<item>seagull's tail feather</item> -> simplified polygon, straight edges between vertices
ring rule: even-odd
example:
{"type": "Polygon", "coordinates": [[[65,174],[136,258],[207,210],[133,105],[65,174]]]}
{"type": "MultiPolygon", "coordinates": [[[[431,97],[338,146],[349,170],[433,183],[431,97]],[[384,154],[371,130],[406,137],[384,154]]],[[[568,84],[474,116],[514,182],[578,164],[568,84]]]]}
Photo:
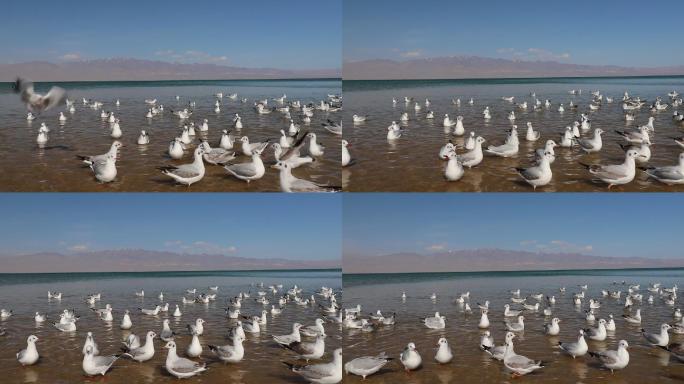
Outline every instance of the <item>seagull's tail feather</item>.
{"type": "Polygon", "coordinates": [[[592,165],[581,162],[579,162],[580,165],[584,167],[588,170],[591,170],[592,166],[592,165]]]}
{"type": "Polygon", "coordinates": [[[288,367],[288,369],[289,369],[293,371],[298,368],[298,366],[294,364],[286,362],[284,362],[282,363],[288,367]]]}
{"type": "Polygon", "coordinates": [[[590,351],[588,351],[588,354],[592,357],[598,358],[601,356],[598,353],[590,351]]]}

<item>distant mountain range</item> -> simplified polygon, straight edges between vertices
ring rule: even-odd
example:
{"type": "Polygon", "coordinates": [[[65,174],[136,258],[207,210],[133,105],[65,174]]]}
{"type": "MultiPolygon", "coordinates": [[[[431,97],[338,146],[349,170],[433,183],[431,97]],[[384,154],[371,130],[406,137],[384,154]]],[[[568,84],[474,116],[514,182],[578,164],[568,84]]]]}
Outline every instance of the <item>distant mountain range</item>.
{"type": "Polygon", "coordinates": [[[381,80],[404,79],[453,79],[476,78],[519,78],[542,77],[580,77],[603,76],[635,76],[658,75],[684,75],[684,66],[645,68],[614,66],[581,65],[548,61],[528,61],[491,58],[472,56],[454,56],[417,59],[398,61],[383,59],[344,62],[342,72],[345,80],[381,80]]]}
{"type": "Polygon", "coordinates": [[[400,253],[377,256],[370,256],[359,254],[344,254],[343,259],[343,265],[344,273],[399,273],[422,272],[464,272],[489,271],[544,270],[583,269],[661,268],[674,267],[684,267],[684,258],[662,259],[594,256],[572,253],[540,253],[495,249],[477,249],[475,250],[461,250],[426,254],[412,253],[400,253]]]}
{"type": "Polygon", "coordinates": [[[265,259],[227,256],[214,254],[186,254],[170,252],[141,250],[112,250],[108,251],[81,252],[72,254],[52,253],[48,252],[11,256],[0,256],[0,272],[9,273],[32,272],[36,273],[47,272],[107,272],[162,271],[236,270],[308,269],[319,269],[340,268],[340,260],[313,260],[265,259]]]}
{"type": "Polygon", "coordinates": [[[274,79],[307,78],[338,78],[342,75],[339,69],[314,69],[292,70],[269,68],[254,68],[236,67],[214,64],[189,64],[160,61],[120,58],[106,59],[75,61],[56,63],[44,61],[38,61],[10,64],[0,64],[0,81],[13,81],[19,76],[29,78],[34,81],[114,81],[157,80],[218,80],[241,79],[274,79]]]}

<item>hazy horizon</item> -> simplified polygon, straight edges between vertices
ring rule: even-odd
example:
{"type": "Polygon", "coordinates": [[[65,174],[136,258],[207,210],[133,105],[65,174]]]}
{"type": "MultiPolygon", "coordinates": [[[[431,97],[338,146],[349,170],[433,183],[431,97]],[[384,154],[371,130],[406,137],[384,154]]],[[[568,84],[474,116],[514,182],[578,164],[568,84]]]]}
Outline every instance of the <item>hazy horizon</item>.
{"type": "Polygon", "coordinates": [[[490,249],[549,254],[580,254],[595,257],[630,257],[650,259],[677,259],[683,257],[673,228],[678,227],[678,219],[684,212],[676,195],[666,194],[555,194],[542,196],[535,194],[415,194],[344,196],[343,257],[354,255],[378,256],[402,253],[426,254],[468,250],[490,249]]]}
{"type": "Polygon", "coordinates": [[[646,17],[633,9],[641,4],[631,0],[619,3],[607,2],[598,3],[587,0],[576,1],[570,6],[564,3],[549,3],[538,0],[522,3],[514,3],[497,0],[485,2],[456,3],[430,0],[421,3],[419,7],[406,0],[395,2],[390,6],[384,3],[371,3],[359,0],[349,0],[344,3],[343,62],[378,59],[405,60],[462,55],[526,61],[555,61],[563,63],[585,65],[612,65],[630,67],[664,67],[684,64],[684,52],[673,51],[670,43],[662,36],[677,35],[678,16],[684,8],[680,2],[669,0],[660,5],[669,10],[654,17],[646,17]],[[640,32],[623,39],[612,37],[633,29],[636,24],[640,32]]]}
{"type": "Polygon", "coordinates": [[[338,68],[340,61],[342,1],[318,2],[307,0],[293,7],[289,4],[271,0],[265,0],[258,3],[201,1],[193,3],[191,7],[186,3],[175,0],[168,1],[162,6],[152,3],[123,0],[116,3],[96,3],[79,0],[66,7],[60,3],[41,1],[29,3],[14,3],[8,6],[4,24],[0,27],[0,41],[4,47],[2,63],[45,61],[67,63],[93,59],[126,58],[182,63],[218,64],[250,68],[308,69],[317,68],[338,68]],[[121,29],[123,19],[126,27],[121,29]]]}
{"type": "MultiPolygon", "coordinates": [[[[42,194],[23,193],[3,195],[3,219],[0,223],[0,262],[6,263],[8,259],[20,255],[33,255],[41,253],[53,253],[68,256],[91,253],[135,251],[166,253],[193,256],[177,262],[202,266],[202,255],[221,255],[225,257],[259,260],[281,259],[296,262],[338,262],[341,258],[341,198],[331,196],[239,194],[119,194],[115,193],[81,194],[42,194]]],[[[151,258],[150,263],[159,262],[151,258]]]]}

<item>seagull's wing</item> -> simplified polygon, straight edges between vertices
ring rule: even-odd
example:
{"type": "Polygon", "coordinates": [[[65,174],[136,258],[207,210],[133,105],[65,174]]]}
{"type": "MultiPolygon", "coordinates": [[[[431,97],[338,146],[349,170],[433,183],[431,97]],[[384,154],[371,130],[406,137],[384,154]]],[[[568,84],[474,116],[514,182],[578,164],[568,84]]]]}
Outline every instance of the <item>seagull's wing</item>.
{"type": "Polygon", "coordinates": [[[606,165],[602,166],[596,166],[591,168],[590,171],[593,174],[602,178],[609,179],[611,180],[621,178],[625,176],[624,168],[620,165],[606,165]]]}
{"type": "Polygon", "coordinates": [[[193,372],[202,368],[204,368],[204,365],[193,361],[188,359],[179,357],[178,359],[174,361],[171,368],[175,371],[182,373],[188,373],[193,372]]]}
{"type": "Polygon", "coordinates": [[[293,371],[298,373],[304,377],[311,380],[312,379],[318,380],[322,379],[331,375],[331,365],[328,363],[324,364],[316,364],[312,365],[304,366],[300,368],[293,368],[293,371]]]}
{"type": "MultiPolygon", "coordinates": [[[[170,173],[176,174],[174,175],[184,178],[189,178],[199,176],[200,173],[198,169],[192,164],[185,164],[179,166],[174,170],[170,173]]],[[[154,313],[154,311],[150,311],[150,313],[154,313]]]]}
{"type": "MultiPolygon", "coordinates": [[[[524,179],[529,180],[535,180],[540,178],[542,173],[539,167],[529,167],[531,168],[524,169],[520,168],[516,168],[516,169],[524,179]]],[[[528,307],[533,308],[533,306],[525,306],[528,307]]]]}
{"type": "Polygon", "coordinates": [[[96,366],[105,367],[111,366],[118,358],[119,357],[115,355],[112,355],[108,356],[95,356],[93,357],[93,361],[96,366]]]}
{"type": "Polygon", "coordinates": [[[647,168],[646,173],[652,176],[660,179],[673,180],[681,180],[684,176],[679,170],[678,167],[674,167],[666,166],[668,167],[663,167],[648,169],[647,168]]]}
{"type": "Polygon", "coordinates": [[[224,168],[233,173],[241,176],[250,177],[256,176],[257,172],[256,171],[256,167],[251,163],[244,163],[229,165],[224,168]]]}
{"type": "Polygon", "coordinates": [[[55,86],[51,88],[49,92],[44,96],[42,101],[41,110],[47,110],[61,104],[65,100],[66,96],[66,92],[63,88],[55,86]]]}
{"type": "Polygon", "coordinates": [[[617,352],[615,351],[605,351],[603,352],[599,352],[595,353],[600,360],[605,364],[615,364],[618,360],[617,352]]]}
{"type": "Polygon", "coordinates": [[[299,354],[309,354],[313,352],[314,350],[314,345],[311,343],[294,342],[290,344],[285,347],[299,354]]]}
{"type": "Polygon", "coordinates": [[[304,140],[306,139],[307,135],[308,132],[304,132],[292,146],[282,155],[281,154],[280,160],[283,161],[287,160],[291,157],[295,156],[299,156],[300,150],[300,149],[304,144],[304,140]]]}

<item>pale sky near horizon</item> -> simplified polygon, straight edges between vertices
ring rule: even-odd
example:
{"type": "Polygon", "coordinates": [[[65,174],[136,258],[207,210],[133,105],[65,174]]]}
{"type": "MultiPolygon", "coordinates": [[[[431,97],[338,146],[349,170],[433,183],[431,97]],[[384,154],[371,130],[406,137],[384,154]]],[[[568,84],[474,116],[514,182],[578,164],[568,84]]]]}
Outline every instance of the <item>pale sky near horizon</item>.
{"type": "Polygon", "coordinates": [[[604,256],[650,257],[659,258],[684,257],[680,244],[679,232],[684,211],[684,196],[680,194],[622,193],[557,193],[553,194],[523,193],[488,193],[484,194],[462,193],[408,193],[404,194],[344,194],[343,254],[379,255],[404,252],[432,253],[452,250],[493,248],[537,252],[565,252],[604,256]]]}
{"type": "Polygon", "coordinates": [[[34,61],[66,62],[76,60],[114,58],[130,58],[188,63],[210,63],[235,66],[289,69],[329,69],[341,67],[341,34],[342,0],[319,1],[299,0],[295,4],[274,0],[262,0],[257,2],[201,0],[190,3],[176,0],[157,2],[122,0],[114,2],[103,2],[76,0],[67,2],[36,0],[32,1],[11,1],[3,5],[3,21],[0,25],[0,44],[3,48],[0,63],[34,61]]]}
{"type": "Polygon", "coordinates": [[[308,195],[241,193],[192,193],[188,194],[162,193],[78,193],[74,194],[54,193],[0,193],[0,256],[40,252],[72,253],[76,252],[121,249],[138,249],[187,253],[221,254],[252,258],[283,258],[297,260],[339,260],[341,256],[341,195],[308,195]]]}
{"type": "Polygon", "coordinates": [[[681,34],[681,20],[684,13],[684,2],[673,0],[661,0],[656,5],[634,0],[619,0],[596,1],[589,0],[561,1],[530,0],[524,1],[491,0],[483,1],[462,1],[428,0],[418,2],[406,0],[387,2],[356,0],[344,0],[343,60],[385,59],[402,60],[461,55],[467,55],[508,59],[556,61],[579,64],[632,66],[640,67],[684,65],[684,51],[677,48],[676,42],[681,34]]]}

